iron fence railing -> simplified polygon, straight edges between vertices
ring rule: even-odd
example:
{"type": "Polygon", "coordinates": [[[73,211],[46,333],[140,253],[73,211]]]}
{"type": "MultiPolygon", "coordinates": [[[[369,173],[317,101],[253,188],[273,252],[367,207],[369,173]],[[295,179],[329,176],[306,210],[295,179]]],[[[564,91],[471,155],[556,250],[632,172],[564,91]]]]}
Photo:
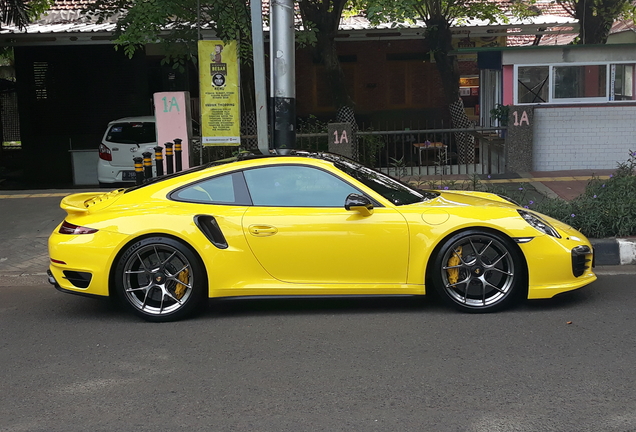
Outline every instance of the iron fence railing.
{"type": "MultiPolygon", "coordinates": [[[[361,163],[397,177],[410,176],[465,174],[497,174],[505,172],[504,136],[506,128],[498,127],[460,129],[456,128],[379,131],[375,130],[358,131],[355,135],[354,152],[361,163]],[[475,144],[469,147],[468,154],[460,155],[456,137],[458,133],[467,133],[475,144]]],[[[324,132],[297,134],[297,149],[312,151],[329,151],[328,134],[324,132]]],[[[201,162],[205,162],[229,157],[237,151],[237,147],[203,147],[201,162]]],[[[254,136],[243,136],[241,142],[250,144],[241,148],[256,148],[254,136]]]]}

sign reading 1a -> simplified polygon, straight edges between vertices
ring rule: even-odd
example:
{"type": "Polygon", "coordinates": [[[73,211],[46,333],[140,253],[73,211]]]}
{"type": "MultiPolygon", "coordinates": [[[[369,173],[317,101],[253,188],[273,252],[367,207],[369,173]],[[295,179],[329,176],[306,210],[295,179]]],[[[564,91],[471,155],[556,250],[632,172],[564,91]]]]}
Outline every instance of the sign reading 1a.
{"type": "Polygon", "coordinates": [[[353,157],[353,142],[352,127],[350,123],[328,123],[329,151],[331,152],[349,157],[353,157]]]}
{"type": "Polygon", "coordinates": [[[176,97],[173,96],[170,101],[168,101],[168,97],[164,97],[161,99],[163,103],[163,112],[165,113],[172,112],[176,108],[176,112],[180,112],[180,109],[179,104],[176,97]]]}

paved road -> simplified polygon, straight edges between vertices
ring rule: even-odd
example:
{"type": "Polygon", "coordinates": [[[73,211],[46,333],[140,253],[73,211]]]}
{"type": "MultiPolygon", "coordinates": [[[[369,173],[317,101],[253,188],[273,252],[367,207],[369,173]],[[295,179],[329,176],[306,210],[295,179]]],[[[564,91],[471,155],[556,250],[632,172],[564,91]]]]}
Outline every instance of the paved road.
{"type": "MultiPolygon", "coordinates": [[[[46,285],[0,287],[0,380],[1,386],[0,431],[296,431],[472,431],[477,432],[518,431],[636,431],[636,290],[632,275],[603,275],[593,285],[553,300],[529,302],[511,311],[487,315],[460,314],[431,301],[411,299],[211,301],[208,312],[192,320],[166,324],[152,324],[138,320],[109,302],[63,294],[46,285]]],[[[625,272],[621,266],[609,271],[625,272]]]]}
{"type": "Polygon", "coordinates": [[[19,191],[3,191],[0,200],[0,274],[12,276],[36,274],[43,274],[48,267],[48,259],[47,240],[52,231],[64,218],[66,214],[59,206],[62,197],[80,190],[71,190],[65,191],[51,190],[49,191],[30,191],[26,193],[19,191]]]}

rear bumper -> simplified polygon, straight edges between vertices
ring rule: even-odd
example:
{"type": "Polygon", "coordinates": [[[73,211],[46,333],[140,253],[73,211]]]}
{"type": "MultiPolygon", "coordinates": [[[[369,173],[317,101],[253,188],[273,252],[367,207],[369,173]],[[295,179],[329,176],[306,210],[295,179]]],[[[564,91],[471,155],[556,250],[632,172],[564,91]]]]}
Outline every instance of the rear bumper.
{"type": "Polygon", "coordinates": [[[97,295],[78,291],[74,291],[63,288],[60,286],[50,270],[47,270],[47,274],[48,282],[54,286],[57,290],[64,293],[73,294],[86,297],[95,298],[104,298],[104,296],[97,295]]]}

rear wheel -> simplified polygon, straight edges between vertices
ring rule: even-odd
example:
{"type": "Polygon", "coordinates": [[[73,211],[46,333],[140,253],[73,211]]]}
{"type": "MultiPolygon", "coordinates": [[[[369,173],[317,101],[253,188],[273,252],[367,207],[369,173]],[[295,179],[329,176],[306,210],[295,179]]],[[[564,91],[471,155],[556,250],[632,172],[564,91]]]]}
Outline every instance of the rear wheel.
{"type": "Polygon", "coordinates": [[[116,264],[115,277],[115,287],[119,296],[134,313],[147,320],[156,322],[177,320],[192,314],[205,303],[206,293],[206,279],[203,266],[198,256],[181,243],[171,238],[155,237],[143,239],[129,246],[116,264]]]}
{"type": "Polygon", "coordinates": [[[473,312],[492,312],[508,306],[517,300],[524,291],[524,286],[526,282],[523,257],[518,249],[508,238],[493,232],[471,230],[459,233],[448,239],[442,246],[433,263],[433,281],[436,289],[443,299],[462,311],[473,312]]]}

